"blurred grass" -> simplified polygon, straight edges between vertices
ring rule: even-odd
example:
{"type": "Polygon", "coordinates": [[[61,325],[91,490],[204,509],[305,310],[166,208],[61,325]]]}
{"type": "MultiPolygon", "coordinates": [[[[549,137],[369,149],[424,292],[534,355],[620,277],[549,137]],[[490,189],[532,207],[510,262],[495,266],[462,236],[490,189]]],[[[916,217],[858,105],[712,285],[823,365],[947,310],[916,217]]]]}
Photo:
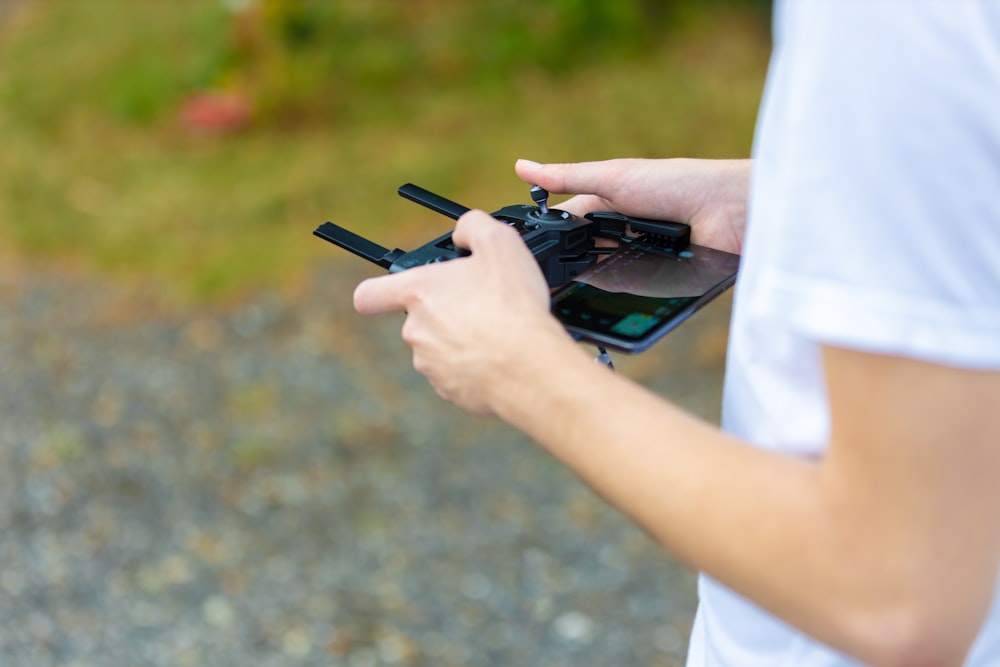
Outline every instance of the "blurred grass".
{"type": "MultiPolygon", "coordinates": [[[[0,24],[0,239],[6,253],[80,264],[117,276],[151,278],[170,286],[182,297],[200,300],[224,298],[258,289],[290,285],[321,263],[349,257],[310,235],[314,227],[328,218],[386,245],[410,247],[450,227],[449,221],[396,197],[395,187],[409,180],[470,206],[489,210],[528,199],[526,186],[514,177],[511,163],[520,156],[547,162],[628,156],[747,156],[768,53],[767,35],[758,12],[736,8],[686,9],[678,27],[639,52],[627,49],[571,64],[516,62],[502,71],[456,76],[452,69],[407,72],[403,84],[361,87],[343,79],[343,98],[314,114],[294,114],[226,136],[191,134],[176,119],[184,96],[231,79],[231,17],[217,1],[51,0],[26,2],[0,24]]],[[[369,42],[366,68],[379,51],[369,42]]],[[[391,62],[378,64],[384,80],[391,62]]],[[[340,54],[348,65],[353,52],[340,54]]]]}

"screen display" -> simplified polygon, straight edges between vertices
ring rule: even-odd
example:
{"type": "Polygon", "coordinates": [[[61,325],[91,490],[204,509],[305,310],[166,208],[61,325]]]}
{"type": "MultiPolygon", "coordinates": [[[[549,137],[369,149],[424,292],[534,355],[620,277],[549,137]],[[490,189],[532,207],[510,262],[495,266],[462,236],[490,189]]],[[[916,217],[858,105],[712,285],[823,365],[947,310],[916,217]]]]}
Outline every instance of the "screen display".
{"type": "Polygon", "coordinates": [[[618,250],[553,293],[552,312],[568,330],[580,339],[631,352],[641,352],[734,283],[740,256],[692,244],[679,253],[636,241],[632,245],[618,250]]]}

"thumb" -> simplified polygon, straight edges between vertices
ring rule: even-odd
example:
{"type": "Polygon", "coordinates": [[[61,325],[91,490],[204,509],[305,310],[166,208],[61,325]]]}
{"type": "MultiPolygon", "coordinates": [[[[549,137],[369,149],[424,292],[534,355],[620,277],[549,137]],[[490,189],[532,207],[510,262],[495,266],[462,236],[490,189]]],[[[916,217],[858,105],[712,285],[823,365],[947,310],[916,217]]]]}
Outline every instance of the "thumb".
{"type": "Polygon", "coordinates": [[[452,236],[453,242],[458,246],[475,252],[477,248],[484,248],[501,243],[500,239],[505,235],[518,236],[516,231],[512,228],[481,210],[471,210],[459,218],[452,236]]]}
{"type": "Polygon", "coordinates": [[[602,196],[609,194],[609,177],[614,171],[614,160],[573,163],[558,163],[542,164],[530,160],[520,159],[515,164],[515,171],[519,178],[533,185],[538,185],[552,193],[561,194],[594,194],[602,196]]]}

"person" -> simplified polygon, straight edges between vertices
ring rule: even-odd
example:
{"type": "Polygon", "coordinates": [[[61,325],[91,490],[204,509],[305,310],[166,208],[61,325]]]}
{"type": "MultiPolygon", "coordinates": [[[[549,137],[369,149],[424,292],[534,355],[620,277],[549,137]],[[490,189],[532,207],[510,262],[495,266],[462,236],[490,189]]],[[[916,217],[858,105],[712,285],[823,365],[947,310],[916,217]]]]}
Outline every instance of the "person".
{"type": "Polygon", "coordinates": [[[354,292],[359,313],[407,312],[401,336],[413,349],[413,362],[442,396],[473,413],[501,418],[533,438],[680,559],[700,571],[699,604],[689,644],[688,665],[1000,665],[1000,612],[996,608],[1000,537],[1000,105],[1000,3],[990,0],[865,1],[778,0],[774,8],[774,45],[751,160],[624,159],[572,164],[516,163],[517,176],[552,192],[576,195],[560,206],[578,214],[598,209],[690,223],[693,242],[743,253],[734,302],[723,402],[723,429],[704,422],[593,361],[549,314],[549,294],[537,266],[515,232],[479,211],[461,217],[453,239],[472,252],[467,258],[364,281],[354,292]]]}

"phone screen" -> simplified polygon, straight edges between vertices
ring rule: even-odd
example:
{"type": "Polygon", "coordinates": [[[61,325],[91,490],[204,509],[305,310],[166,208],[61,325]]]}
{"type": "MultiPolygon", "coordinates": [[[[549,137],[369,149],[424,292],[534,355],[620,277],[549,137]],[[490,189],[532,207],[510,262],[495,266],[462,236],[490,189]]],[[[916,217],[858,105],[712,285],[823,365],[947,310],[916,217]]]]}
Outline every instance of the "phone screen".
{"type": "Polygon", "coordinates": [[[682,251],[667,250],[638,240],[630,245],[619,249],[553,293],[551,310],[567,329],[579,339],[632,353],[643,351],[733,284],[739,265],[739,255],[691,244],[682,251]]]}

